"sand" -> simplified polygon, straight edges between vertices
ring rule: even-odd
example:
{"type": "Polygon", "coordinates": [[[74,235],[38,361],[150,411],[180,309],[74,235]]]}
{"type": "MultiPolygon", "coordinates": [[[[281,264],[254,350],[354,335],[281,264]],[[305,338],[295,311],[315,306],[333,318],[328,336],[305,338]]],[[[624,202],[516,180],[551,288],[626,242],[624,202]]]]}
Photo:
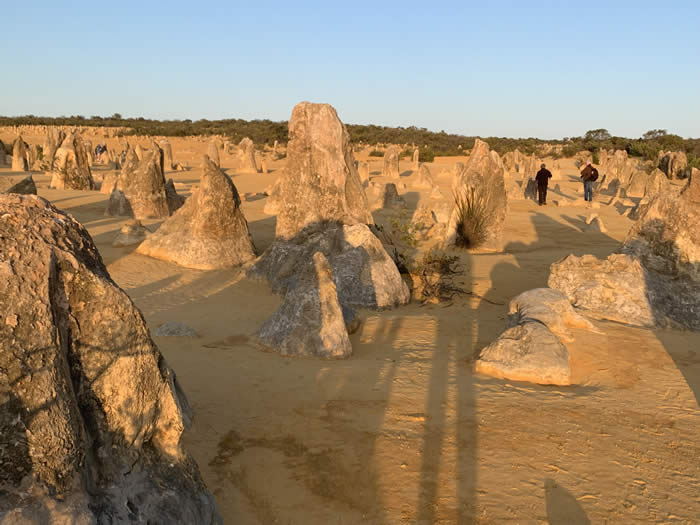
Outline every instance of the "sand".
{"type": "MultiPolygon", "coordinates": [[[[185,445],[195,457],[227,523],[245,524],[544,523],[700,522],[700,417],[700,334],[668,330],[646,330],[608,322],[594,322],[604,335],[576,332],[576,342],[568,344],[575,387],[548,387],[498,380],[472,373],[473,355],[501,332],[509,300],[522,291],[546,285],[549,265],[569,253],[605,256],[616,249],[632,223],[615,207],[606,205],[612,196],[596,195],[607,234],[585,231],[586,208],[512,202],[506,224],[504,254],[462,254],[464,287],[480,295],[457,298],[452,303],[421,306],[414,303],[394,311],[362,312],[363,326],[351,339],[355,355],[344,361],[286,358],[259,350],[252,337],[281,301],[263,282],[247,280],[238,270],[201,272],[135,254],[132,247],[114,249],[110,244],[126,220],[103,216],[108,196],[95,192],[48,190],[49,176],[35,173],[39,194],[73,215],[89,229],[112,276],[141,309],[152,330],[165,321],[180,321],[198,331],[200,338],[154,337],[187,393],[195,413],[194,426],[185,434],[185,445]]],[[[175,159],[195,167],[187,172],[168,172],[185,195],[199,181],[198,155],[206,151],[207,139],[170,138],[175,159]]],[[[242,203],[257,248],[263,251],[273,239],[275,218],[264,213],[264,198],[242,203]]],[[[222,154],[222,163],[241,193],[261,191],[277,179],[285,161],[268,162],[269,174],[236,175],[231,157],[222,154]]],[[[564,201],[583,196],[573,162],[563,160],[561,180],[553,180],[548,201],[564,201]]],[[[462,158],[449,158],[428,164],[444,195],[449,196],[451,179],[440,173],[462,158]]],[[[410,187],[399,190],[412,209],[428,195],[410,187]]],[[[373,180],[380,181],[381,158],[369,158],[373,180]]],[[[400,163],[405,176],[412,167],[409,158],[400,163]]],[[[0,130],[0,138],[7,143],[15,137],[0,130]]],[[[24,136],[29,143],[42,143],[42,137],[24,136]]],[[[145,221],[154,230],[159,221],[145,221]]]]}

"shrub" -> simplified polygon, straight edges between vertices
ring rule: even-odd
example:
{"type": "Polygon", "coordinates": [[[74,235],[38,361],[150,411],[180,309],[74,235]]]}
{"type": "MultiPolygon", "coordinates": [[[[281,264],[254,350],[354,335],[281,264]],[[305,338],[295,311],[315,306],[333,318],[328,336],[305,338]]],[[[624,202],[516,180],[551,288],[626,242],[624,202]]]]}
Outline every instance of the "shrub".
{"type": "Polygon", "coordinates": [[[490,194],[486,188],[483,191],[477,192],[475,187],[471,186],[465,190],[455,194],[454,197],[457,214],[456,234],[457,232],[456,246],[467,248],[475,248],[483,244],[487,237],[489,223],[491,222],[492,212],[490,204],[490,194]]]}
{"type": "Polygon", "coordinates": [[[380,151],[375,149],[375,150],[370,151],[368,155],[371,157],[382,157],[384,156],[384,152],[380,151]]]}
{"type": "Polygon", "coordinates": [[[458,267],[459,257],[449,255],[434,248],[423,254],[422,258],[413,264],[411,268],[415,294],[424,305],[426,302],[451,301],[456,294],[468,294],[465,290],[455,284],[454,278],[464,272],[458,267]]]}
{"type": "Polygon", "coordinates": [[[599,164],[600,162],[599,154],[599,150],[596,150],[592,152],[592,163],[595,164],[599,164]]]}
{"type": "MultiPolygon", "coordinates": [[[[420,149],[419,157],[421,162],[432,162],[436,155],[433,149],[429,148],[420,149]]],[[[454,155],[463,155],[463,153],[454,153],[454,155]]]]}

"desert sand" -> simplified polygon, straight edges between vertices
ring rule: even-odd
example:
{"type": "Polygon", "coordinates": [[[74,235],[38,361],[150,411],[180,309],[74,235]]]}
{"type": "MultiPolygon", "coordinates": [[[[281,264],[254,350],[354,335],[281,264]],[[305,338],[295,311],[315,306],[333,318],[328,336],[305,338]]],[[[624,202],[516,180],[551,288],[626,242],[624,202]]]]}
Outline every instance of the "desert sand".
{"type": "MultiPolygon", "coordinates": [[[[152,331],[166,321],[179,321],[195,329],[200,338],[153,337],[175,371],[195,411],[194,424],[185,437],[185,446],[194,455],[226,523],[280,524],[517,523],[692,523],[700,521],[700,448],[696,442],[700,427],[700,333],[633,328],[612,322],[594,322],[603,333],[575,332],[576,341],[568,344],[574,386],[550,387],[499,380],[473,373],[474,354],[501,334],[509,300],[523,291],[546,285],[550,264],[569,254],[606,256],[616,250],[632,223],[617,206],[608,206],[611,195],[594,195],[608,233],[586,231],[585,220],[590,210],[565,204],[583,194],[574,160],[561,160],[561,178],[551,182],[548,207],[539,207],[532,201],[510,201],[504,236],[507,245],[502,253],[459,253],[465,271],[460,281],[471,294],[455,298],[451,303],[421,305],[415,302],[395,310],[361,312],[362,328],[350,336],[354,355],[345,361],[282,357],[259,350],[253,335],[281,302],[265,282],[247,279],[241,270],[196,271],[134,253],[134,247],[114,248],[111,243],[127,219],[103,216],[108,196],[97,192],[48,189],[49,175],[34,172],[39,194],[72,215],[88,228],[114,281],[125,290],[144,315],[152,331]]],[[[186,196],[201,177],[200,158],[207,148],[208,138],[169,138],[176,160],[193,168],[165,173],[186,196]]],[[[264,213],[265,197],[255,197],[241,204],[259,253],[274,239],[275,217],[264,213]]],[[[221,162],[241,194],[261,192],[279,177],[286,160],[267,161],[268,174],[236,174],[231,157],[222,153],[221,162]]],[[[428,164],[448,204],[451,189],[450,166],[467,157],[449,157],[428,164]]],[[[411,212],[430,192],[409,187],[398,187],[411,212]]],[[[360,153],[357,160],[369,160],[371,180],[381,182],[381,160],[360,153]]],[[[401,160],[402,179],[411,173],[412,162],[401,160]]],[[[43,136],[23,136],[30,143],[42,143],[43,136]]],[[[10,143],[15,136],[3,130],[0,139],[10,143]]],[[[106,144],[114,148],[125,139],[109,138],[106,144]]],[[[163,221],[143,221],[152,231],[163,221]]],[[[377,211],[376,222],[386,221],[386,212],[377,211]]],[[[10,168],[0,168],[0,176],[11,174],[10,168]]],[[[130,144],[148,140],[129,137],[130,144]]]]}

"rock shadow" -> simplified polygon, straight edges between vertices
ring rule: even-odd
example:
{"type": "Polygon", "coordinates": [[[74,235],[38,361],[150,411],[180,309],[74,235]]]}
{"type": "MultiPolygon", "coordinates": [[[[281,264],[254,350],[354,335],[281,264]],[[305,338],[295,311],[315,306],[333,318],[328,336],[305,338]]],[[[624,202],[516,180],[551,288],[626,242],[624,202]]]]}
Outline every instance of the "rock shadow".
{"type": "Polygon", "coordinates": [[[564,488],[559,485],[551,478],[547,478],[544,485],[546,502],[547,518],[550,525],[590,525],[590,521],[582,507],[575,497],[564,488]]]}

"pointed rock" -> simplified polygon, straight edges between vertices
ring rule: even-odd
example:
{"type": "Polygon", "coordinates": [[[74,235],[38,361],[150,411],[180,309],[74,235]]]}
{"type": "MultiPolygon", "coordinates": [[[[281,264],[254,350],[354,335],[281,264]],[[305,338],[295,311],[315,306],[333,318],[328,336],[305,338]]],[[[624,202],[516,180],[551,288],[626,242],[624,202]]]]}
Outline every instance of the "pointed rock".
{"type": "Polygon", "coordinates": [[[255,149],[253,141],[250,138],[246,137],[239,142],[239,171],[246,173],[257,173],[258,171],[255,158],[255,149]]]}
{"type": "Polygon", "coordinates": [[[312,257],[312,264],[301,274],[295,287],[288,291],[281,306],[264,324],[259,334],[259,339],[262,344],[286,356],[311,356],[335,359],[350,357],[352,350],[342,310],[339,301],[329,262],[321,252],[315,252],[312,257]]]}
{"type": "Polygon", "coordinates": [[[226,268],[243,264],[255,258],[255,249],[249,233],[247,223],[240,207],[240,199],[237,191],[230,179],[212,162],[207,157],[205,170],[202,176],[199,188],[174,215],[164,222],[159,229],[139,246],[138,253],[173,262],[185,267],[206,270],[226,268]]]}
{"type": "Polygon", "coordinates": [[[61,189],[88,190],[94,190],[96,187],[90,168],[90,163],[86,147],[80,136],[74,133],[70,133],[66,137],[56,152],[54,160],[54,167],[50,188],[61,189]]]}
{"type": "Polygon", "coordinates": [[[281,206],[276,225],[276,236],[290,239],[308,225],[330,221],[352,224],[358,223],[369,224],[373,222],[362,185],[354,165],[354,161],[347,131],[331,105],[302,102],[294,108],[289,124],[289,140],[287,150],[287,166],[284,174],[280,177],[279,194],[281,206]]]}
{"type": "Polygon", "coordinates": [[[392,145],[387,148],[384,154],[382,176],[390,178],[400,178],[399,158],[401,151],[398,147],[392,145]]]}

